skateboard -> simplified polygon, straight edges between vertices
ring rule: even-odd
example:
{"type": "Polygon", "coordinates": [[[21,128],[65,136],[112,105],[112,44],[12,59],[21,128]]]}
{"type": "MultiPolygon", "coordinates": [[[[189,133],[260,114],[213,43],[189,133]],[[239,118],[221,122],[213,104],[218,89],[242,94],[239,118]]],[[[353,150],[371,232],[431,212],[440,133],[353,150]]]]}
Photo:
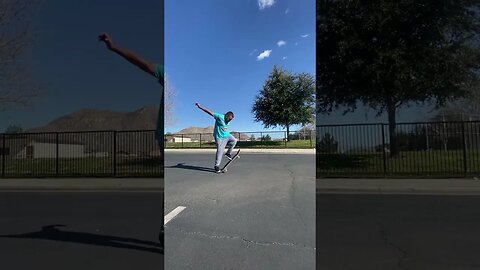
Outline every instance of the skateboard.
{"type": "Polygon", "coordinates": [[[239,153],[240,153],[240,149],[239,149],[236,154],[232,157],[232,159],[227,162],[221,170],[222,173],[226,173],[227,172],[227,168],[235,159],[240,158],[239,153]]]}

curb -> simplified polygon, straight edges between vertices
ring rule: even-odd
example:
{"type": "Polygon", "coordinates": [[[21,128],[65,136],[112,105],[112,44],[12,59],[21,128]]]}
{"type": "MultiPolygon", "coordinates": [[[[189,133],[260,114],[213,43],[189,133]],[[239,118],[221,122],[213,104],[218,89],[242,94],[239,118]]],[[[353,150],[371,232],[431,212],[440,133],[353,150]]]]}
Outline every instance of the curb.
{"type": "Polygon", "coordinates": [[[419,179],[398,180],[386,179],[381,180],[377,179],[373,180],[359,179],[325,180],[317,179],[316,186],[316,194],[394,194],[427,195],[480,195],[480,181],[476,180],[456,179],[435,179],[431,180],[419,179]]]}
{"type": "Polygon", "coordinates": [[[451,189],[436,189],[438,190],[430,189],[418,189],[414,188],[396,189],[385,189],[381,188],[359,189],[354,188],[348,189],[343,189],[329,188],[327,189],[317,189],[315,194],[340,194],[373,195],[457,195],[472,196],[476,196],[480,195],[480,190],[451,189]]]}
{"type": "Polygon", "coordinates": [[[89,179],[64,179],[66,178],[56,179],[0,179],[0,191],[24,191],[28,190],[33,191],[85,191],[92,192],[96,191],[101,192],[109,192],[113,191],[120,192],[164,192],[163,182],[157,179],[151,180],[145,179],[141,180],[135,179],[97,179],[93,178],[89,179]]]}
{"type": "MultiPolygon", "coordinates": [[[[241,153],[256,154],[314,154],[316,153],[316,149],[264,149],[236,148],[234,151],[237,149],[241,149],[241,153]]],[[[213,148],[204,148],[202,149],[165,149],[165,154],[172,153],[215,153],[217,149],[213,148]]]]}

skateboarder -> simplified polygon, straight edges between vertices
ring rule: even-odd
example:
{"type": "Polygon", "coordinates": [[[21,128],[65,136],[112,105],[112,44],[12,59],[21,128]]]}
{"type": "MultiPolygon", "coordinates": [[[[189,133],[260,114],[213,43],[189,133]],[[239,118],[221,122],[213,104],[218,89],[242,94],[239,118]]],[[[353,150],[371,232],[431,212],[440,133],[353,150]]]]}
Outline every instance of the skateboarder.
{"type": "MultiPolygon", "coordinates": [[[[108,49],[116,53],[121,56],[128,61],[141,69],[151,75],[157,78],[159,82],[162,87],[160,98],[160,103],[157,120],[157,126],[155,134],[155,137],[160,149],[160,153],[162,161],[164,158],[164,88],[164,69],[163,65],[153,63],[143,59],[139,56],[123,48],[116,46],[109,35],[104,33],[98,37],[99,41],[103,41],[106,45],[108,49]]],[[[162,223],[161,230],[159,236],[159,240],[162,246],[164,246],[164,227],[162,223]]],[[[162,207],[162,217],[163,215],[163,205],[162,207]]]]}
{"type": "MultiPolygon", "coordinates": [[[[163,89],[164,85],[164,69],[163,65],[153,63],[143,59],[139,56],[129,51],[114,44],[111,38],[108,34],[105,33],[99,36],[99,41],[103,41],[106,45],[108,49],[116,53],[121,56],[128,61],[141,69],[149,74],[158,78],[159,82],[163,89]]],[[[164,122],[163,124],[164,116],[164,92],[162,88],[160,99],[160,105],[157,120],[157,126],[156,130],[155,137],[160,148],[160,152],[163,159],[164,147],[164,122]]]]}
{"type": "Polygon", "coordinates": [[[214,169],[216,173],[221,173],[220,166],[223,155],[224,150],[227,145],[228,149],[225,154],[227,158],[231,160],[233,156],[231,154],[238,140],[234,137],[227,131],[229,123],[233,120],[234,116],[233,112],[230,111],[224,114],[216,113],[202,107],[199,103],[194,103],[197,107],[213,117],[214,117],[215,121],[214,132],[214,137],[217,149],[214,169]]]}

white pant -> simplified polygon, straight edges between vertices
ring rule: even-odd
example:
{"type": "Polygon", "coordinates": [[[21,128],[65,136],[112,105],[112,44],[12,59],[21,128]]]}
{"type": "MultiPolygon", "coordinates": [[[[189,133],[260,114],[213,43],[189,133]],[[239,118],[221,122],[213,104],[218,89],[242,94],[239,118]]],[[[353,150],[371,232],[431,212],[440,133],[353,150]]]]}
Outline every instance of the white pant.
{"type": "Polygon", "coordinates": [[[224,149],[227,145],[228,147],[227,153],[230,154],[235,146],[237,142],[237,139],[231,135],[230,136],[224,139],[219,139],[215,138],[217,149],[215,162],[215,166],[219,167],[223,156],[224,150],[224,149]]]}

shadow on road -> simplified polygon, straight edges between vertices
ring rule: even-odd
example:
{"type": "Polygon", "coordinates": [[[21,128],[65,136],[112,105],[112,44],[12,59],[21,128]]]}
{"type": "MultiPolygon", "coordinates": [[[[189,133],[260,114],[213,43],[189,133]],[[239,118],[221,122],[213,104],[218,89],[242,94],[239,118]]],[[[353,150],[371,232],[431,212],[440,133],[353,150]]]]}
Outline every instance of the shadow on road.
{"type": "Polygon", "coordinates": [[[186,165],[185,163],[178,163],[177,165],[171,166],[165,166],[168,168],[176,168],[183,169],[196,170],[200,171],[211,172],[215,173],[214,169],[212,168],[203,167],[190,165],[186,165]]]}
{"type": "Polygon", "coordinates": [[[94,234],[77,232],[63,231],[56,228],[57,227],[65,227],[65,225],[55,224],[57,225],[51,225],[43,226],[41,231],[12,235],[0,235],[0,238],[11,238],[34,239],[40,239],[70,242],[94,245],[138,250],[164,254],[162,244],[155,242],[140,240],[136,239],[94,234]]]}

